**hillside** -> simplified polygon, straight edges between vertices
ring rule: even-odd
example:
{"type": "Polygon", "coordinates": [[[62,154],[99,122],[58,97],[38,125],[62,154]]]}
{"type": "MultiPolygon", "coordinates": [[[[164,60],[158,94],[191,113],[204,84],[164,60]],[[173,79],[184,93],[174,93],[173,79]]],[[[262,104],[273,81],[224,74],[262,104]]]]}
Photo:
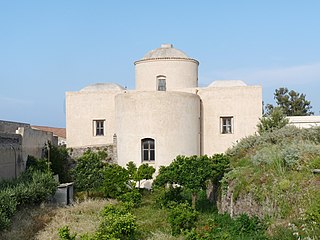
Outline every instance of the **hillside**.
{"type": "Polygon", "coordinates": [[[266,133],[260,136],[251,136],[241,140],[238,144],[228,150],[227,153],[231,158],[231,168],[222,180],[222,187],[221,196],[218,206],[220,212],[226,212],[233,216],[245,213],[252,216],[255,215],[269,223],[268,234],[279,236],[278,239],[295,239],[309,237],[316,240],[320,233],[320,174],[315,173],[314,169],[320,169],[320,128],[300,129],[293,127],[286,127],[279,130],[266,133]]]}

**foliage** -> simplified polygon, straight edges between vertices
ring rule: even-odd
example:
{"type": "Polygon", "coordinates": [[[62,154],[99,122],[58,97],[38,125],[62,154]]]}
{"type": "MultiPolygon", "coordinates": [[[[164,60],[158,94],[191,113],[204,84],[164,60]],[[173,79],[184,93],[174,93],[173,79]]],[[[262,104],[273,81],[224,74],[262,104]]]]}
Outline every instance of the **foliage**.
{"type": "Polygon", "coordinates": [[[137,231],[136,219],[134,215],[128,211],[128,209],[122,205],[107,205],[103,211],[103,219],[99,227],[97,234],[99,237],[99,239],[113,239],[111,238],[120,239],[135,239],[136,229],[137,231]]]}
{"type": "Polygon", "coordinates": [[[260,118],[260,121],[257,126],[258,127],[258,131],[260,135],[264,133],[269,131],[273,131],[281,128],[288,124],[289,121],[284,114],[282,108],[278,107],[274,107],[270,112],[268,116],[263,116],[265,117],[260,118]]]}
{"type": "Polygon", "coordinates": [[[159,188],[155,189],[153,194],[157,196],[156,197],[155,202],[158,207],[162,208],[166,208],[170,207],[173,203],[181,203],[185,200],[182,195],[182,188],[177,186],[178,187],[174,187],[171,185],[167,188],[159,188]]]}
{"type": "Polygon", "coordinates": [[[23,181],[18,184],[12,189],[15,197],[17,201],[18,205],[37,204],[47,200],[48,197],[53,195],[57,188],[58,184],[55,180],[50,172],[45,172],[36,171],[32,172],[27,172],[24,174],[29,176],[21,178],[27,178],[27,182],[23,181]]]}
{"type": "Polygon", "coordinates": [[[312,173],[312,170],[319,165],[320,153],[320,128],[300,129],[288,126],[271,132],[267,132],[259,136],[253,136],[243,139],[235,146],[226,152],[231,158],[231,171],[226,174],[222,180],[225,187],[229,185],[228,193],[233,195],[234,205],[241,205],[243,201],[247,203],[249,198],[254,203],[250,213],[256,214],[261,217],[269,215],[274,225],[269,230],[272,235],[275,235],[275,239],[291,239],[286,237],[295,233],[299,237],[313,237],[319,235],[320,230],[320,226],[314,223],[319,221],[319,206],[317,198],[320,188],[318,183],[320,179],[318,175],[312,173]],[[288,226],[280,226],[284,222],[291,223],[289,230],[284,228],[288,228],[288,226]]]}
{"type": "Polygon", "coordinates": [[[48,166],[48,161],[45,159],[38,159],[32,156],[28,155],[27,161],[26,164],[26,169],[28,170],[33,169],[31,170],[47,171],[49,167],[48,166]]]}
{"type": "Polygon", "coordinates": [[[11,217],[15,214],[17,207],[25,206],[27,205],[39,203],[46,200],[50,196],[55,192],[58,184],[54,179],[50,172],[44,172],[28,170],[16,179],[2,183],[2,187],[0,191],[0,230],[2,230],[9,227],[11,222],[11,217]]]}
{"type": "Polygon", "coordinates": [[[160,168],[159,173],[157,177],[154,182],[154,187],[161,186],[167,184],[171,184],[175,183],[183,187],[192,191],[192,207],[195,208],[196,200],[197,193],[201,190],[205,190],[209,179],[216,183],[221,177],[224,173],[229,163],[228,157],[222,154],[217,154],[212,157],[204,156],[192,156],[188,157],[184,156],[178,156],[169,166],[160,168]]]}
{"type": "Polygon", "coordinates": [[[58,230],[60,239],[63,240],[75,240],[76,238],[76,234],[72,234],[71,235],[70,230],[68,226],[65,226],[63,227],[58,230]]]}
{"type": "Polygon", "coordinates": [[[182,231],[186,230],[190,230],[195,227],[195,224],[197,220],[199,213],[192,208],[188,203],[179,203],[181,204],[177,204],[170,209],[169,212],[168,217],[168,221],[171,227],[173,236],[174,235],[179,235],[182,231]]]}
{"type": "Polygon", "coordinates": [[[137,168],[134,162],[131,161],[127,163],[127,168],[130,180],[136,182],[138,182],[138,188],[140,188],[141,179],[142,180],[147,180],[152,179],[152,175],[154,174],[155,170],[155,168],[151,166],[150,167],[147,163],[143,164],[142,164],[137,168]]]}
{"type": "Polygon", "coordinates": [[[146,162],[145,164],[141,164],[138,169],[136,173],[135,178],[134,180],[138,181],[138,186],[140,189],[140,184],[141,180],[147,180],[152,179],[152,175],[154,174],[155,170],[155,168],[151,166],[149,166],[146,162]]]}
{"type": "Polygon", "coordinates": [[[142,195],[138,192],[140,191],[134,190],[132,190],[119,196],[118,199],[122,201],[122,202],[131,203],[136,207],[138,207],[141,203],[142,195]]]}
{"type": "Polygon", "coordinates": [[[54,174],[58,174],[59,176],[59,180],[61,183],[65,183],[71,181],[71,178],[69,170],[69,155],[67,150],[65,146],[57,146],[50,144],[49,143],[50,155],[50,167],[54,174]]]}
{"type": "Polygon", "coordinates": [[[124,168],[116,164],[108,164],[105,168],[103,172],[104,177],[103,178],[103,190],[105,197],[110,198],[116,198],[125,193],[129,191],[128,180],[129,182],[129,175],[128,171],[124,168]]]}
{"type": "Polygon", "coordinates": [[[77,190],[82,191],[87,191],[87,195],[89,195],[89,192],[92,191],[99,189],[102,185],[104,175],[103,173],[103,169],[104,165],[102,161],[103,157],[104,156],[100,153],[96,153],[91,151],[92,150],[87,150],[78,160],[76,166],[73,171],[74,178],[75,182],[75,186],[77,190]]]}
{"type": "MultiPolygon", "coordinates": [[[[280,88],[275,90],[274,97],[276,101],[277,106],[281,108],[286,116],[304,116],[313,115],[313,112],[311,112],[311,108],[310,101],[306,100],[306,95],[305,94],[301,94],[293,90],[290,91],[286,88],[280,88]]],[[[270,115],[270,114],[274,108],[274,106],[270,104],[267,104],[266,109],[267,112],[266,115],[270,115]]]]}
{"type": "Polygon", "coordinates": [[[0,212],[0,230],[3,230],[9,227],[10,225],[10,219],[14,214],[16,210],[17,204],[17,202],[13,192],[11,189],[5,189],[0,191],[0,207],[1,205],[0,212]]]}
{"type": "Polygon", "coordinates": [[[190,231],[186,232],[186,240],[202,240],[221,239],[232,240],[237,239],[258,240],[264,240],[268,239],[265,234],[266,226],[256,217],[251,218],[244,214],[234,219],[232,219],[229,215],[225,214],[221,214],[213,213],[201,225],[194,229],[190,231]]]}

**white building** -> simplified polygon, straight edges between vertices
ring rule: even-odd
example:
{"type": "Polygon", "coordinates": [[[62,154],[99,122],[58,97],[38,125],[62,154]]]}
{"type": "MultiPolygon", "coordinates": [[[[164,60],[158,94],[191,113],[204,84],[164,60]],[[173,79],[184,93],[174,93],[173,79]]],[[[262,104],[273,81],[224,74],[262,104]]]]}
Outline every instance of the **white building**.
{"type": "Polygon", "coordinates": [[[99,83],[88,86],[77,92],[66,92],[66,124],[67,146],[74,149],[81,148],[113,145],[113,160],[124,167],[128,161],[133,161],[138,165],[146,162],[152,164],[157,168],[162,165],[168,165],[178,155],[210,155],[223,152],[235,142],[240,139],[256,132],[256,126],[262,114],[262,86],[247,86],[243,81],[216,81],[204,88],[198,88],[198,61],[189,57],[183,52],[175,48],[170,44],[165,44],[160,47],[147,53],[142,59],[135,62],[136,84],[136,90],[127,90],[117,84],[111,83],[99,83]]]}

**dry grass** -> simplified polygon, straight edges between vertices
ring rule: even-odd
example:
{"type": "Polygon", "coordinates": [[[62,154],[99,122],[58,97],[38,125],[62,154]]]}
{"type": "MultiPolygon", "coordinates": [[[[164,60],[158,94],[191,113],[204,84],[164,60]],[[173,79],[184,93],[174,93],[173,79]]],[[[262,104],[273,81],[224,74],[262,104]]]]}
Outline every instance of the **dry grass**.
{"type": "Polygon", "coordinates": [[[57,207],[53,205],[49,205],[44,205],[25,208],[18,211],[13,218],[13,222],[10,230],[5,231],[0,234],[0,240],[9,240],[34,239],[35,233],[39,231],[45,227],[51,220],[54,216],[57,209],[57,207]]]}
{"type": "Polygon", "coordinates": [[[88,199],[80,203],[77,203],[73,206],[61,208],[57,209],[55,215],[50,222],[44,229],[37,233],[34,239],[39,240],[54,240],[59,239],[58,234],[58,229],[66,225],[68,225],[72,233],[76,233],[80,235],[86,233],[91,233],[95,231],[99,225],[100,219],[99,213],[108,202],[111,202],[107,200],[92,200],[88,199]]]}
{"type": "Polygon", "coordinates": [[[94,232],[99,224],[100,218],[99,213],[103,208],[110,201],[106,200],[94,200],[88,199],[80,203],[76,203],[72,206],[58,207],[56,205],[44,204],[40,206],[30,207],[19,210],[14,217],[11,229],[5,231],[0,234],[0,240],[20,240],[24,239],[33,240],[42,240],[59,239],[58,233],[58,229],[66,225],[68,225],[72,233],[83,234],[87,232],[94,232]]]}

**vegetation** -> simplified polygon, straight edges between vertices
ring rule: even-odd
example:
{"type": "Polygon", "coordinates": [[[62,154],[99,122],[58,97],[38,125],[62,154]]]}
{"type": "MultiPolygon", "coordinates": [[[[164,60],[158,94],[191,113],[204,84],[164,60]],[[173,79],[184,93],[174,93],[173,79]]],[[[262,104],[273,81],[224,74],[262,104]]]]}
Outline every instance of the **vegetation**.
{"type": "Polygon", "coordinates": [[[0,207],[0,230],[3,230],[9,227],[11,223],[11,219],[16,212],[17,209],[31,204],[38,204],[44,201],[49,197],[53,195],[56,190],[58,183],[54,179],[51,172],[44,172],[28,170],[22,174],[16,179],[8,181],[2,181],[0,184],[0,207]]]}
{"type": "Polygon", "coordinates": [[[281,128],[287,125],[289,121],[284,114],[282,108],[278,107],[273,107],[268,116],[265,116],[260,119],[260,121],[257,126],[258,127],[258,131],[260,135],[268,131],[273,131],[281,128]]]}
{"type": "Polygon", "coordinates": [[[282,239],[286,239],[286,236],[294,234],[299,238],[320,236],[320,228],[318,223],[319,209],[320,176],[312,173],[313,168],[320,168],[320,128],[300,129],[288,126],[272,132],[266,132],[259,136],[251,136],[240,141],[239,144],[228,150],[227,154],[231,157],[230,163],[232,170],[225,175],[222,181],[223,185],[224,193],[226,193],[228,185],[234,201],[240,206],[249,197],[256,204],[255,208],[251,208],[251,214],[257,215],[261,218],[265,217],[269,218],[270,224],[268,230],[275,238],[282,239]]]}
{"type": "Polygon", "coordinates": [[[189,157],[183,156],[178,156],[169,166],[160,168],[159,173],[154,183],[154,187],[160,186],[164,186],[167,184],[177,184],[184,187],[192,192],[192,206],[195,210],[197,195],[201,190],[205,190],[210,179],[215,183],[219,181],[225,170],[228,166],[229,161],[227,156],[221,154],[217,154],[212,157],[204,156],[193,156],[189,157]]]}
{"type": "Polygon", "coordinates": [[[194,229],[198,216],[199,213],[192,208],[188,203],[179,203],[171,208],[169,211],[168,217],[168,221],[171,227],[172,231],[172,235],[177,235],[181,234],[182,231],[194,229]]]}
{"type": "Polygon", "coordinates": [[[103,190],[105,197],[110,198],[116,198],[123,194],[128,192],[130,190],[128,184],[129,180],[129,176],[128,171],[124,168],[116,164],[109,164],[104,168],[103,173],[104,175],[103,190]]]}
{"type": "Polygon", "coordinates": [[[50,166],[53,173],[54,174],[58,174],[59,176],[59,182],[62,183],[70,182],[72,180],[69,169],[69,156],[68,151],[65,146],[55,146],[49,143],[50,159],[50,166]]]}
{"type": "MultiPolygon", "coordinates": [[[[274,97],[276,101],[276,107],[280,107],[285,115],[288,116],[304,116],[313,115],[313,112],[311,112],[311,108],[310,101],[306,100],[306,95],[305,94],[301,94],[293,90],[290,91],[286,88],[280,88],[275,90],[274,97]]],[[[266,114],[267,116],[271,115],[272,111],[274,108],[274,106],[270,104],[266,104],[266,114]]]]}
{"type": "Polygon", "coordinates": [[[153,174],[155,173],[155,168],[151,166],[150,167],[147,163],[143,164],[140,165],[139,168],[137,168],[134,162],[131,161],[127,163],[127,169],[129,176],[129,178],[133,186],[135,187],[137,182],[138,182],[138,188],[140,188],[142,179],[143,180],[149,180],[153,178],[153,174]]]}
{"type": "MultiPolygon", "coordinates": [[[[316,239],[320,234],[320,195],[319,176],[311,171],[316,168],[320,168],[320,128],[300,129],[290,126],[280,128],[272,127],[268,130],[262,131],[260,135],[247,137],[228,150],[226,155],[220,154],[212,156],[191,157],[179,156],[168,167],[162,167],[154,183],[152,191],[136,188],[141,180],[151,178],[154,172],[153,168],[147,165],[141,165],[138,169],[133,162],[128,163],[126,168],[113,164],[103,163],[101,153],[86,152],[78,163],[83,174],[81,181],[76,182],[78,190],[96,192],[90,196],[114,198],[118,200],[87,200],[72,207],[68,207],[57,210],[52,220],[46,220],[48,226],[37,234],[37,239],[89,240],[108,239],[133,239],[145,240],[176,239],[198,240],[221,239],[275,239],[316,239]],[[222,201],[225,194],[229,193],[234,204],[227,209],[233,208],[238,215],[231,218],[229,214],[218,214],[215,203],[210,202],[206,193],[208,186],[213,186],[214,192],[220,193],[222,201]],[[242,211],[234,209],[245,203],[249,199],[252,204],[249,211],[242,211]]],[[[0,209],[0,218],[5,227],[6,219],[10,219],[20,204],[29,204],[21,190],[27,188],[22,186],[15,198],[5,192],[0,192],[0,204],[7,207],[0,209]],[[11,206],[9,202],[16,203],[11,206]]],[[[40,169],[44,167],[43,161],[35,161],[30,168],[34,173],[36,166],[40,169]]],[[[1,189],[8,189],[16,184],[7,181],[0,184],[1,189]]],[[[31,182],[43,182],[42,177],[35,177],[31,182]]]]}
{"type": "Polygon", "coordinates": [[[73,171],[74,180],[75,182],[75,186],[78,191],[86,191],[89,197],[90,192],[94,191],[98,189],[102,186],[103,180],[103,171],[104,165],[102,161],[105,157],[105,152],[100,152],[96,153],[90,150],[88,150],[77,160],[77,164],[73,171]]]}

